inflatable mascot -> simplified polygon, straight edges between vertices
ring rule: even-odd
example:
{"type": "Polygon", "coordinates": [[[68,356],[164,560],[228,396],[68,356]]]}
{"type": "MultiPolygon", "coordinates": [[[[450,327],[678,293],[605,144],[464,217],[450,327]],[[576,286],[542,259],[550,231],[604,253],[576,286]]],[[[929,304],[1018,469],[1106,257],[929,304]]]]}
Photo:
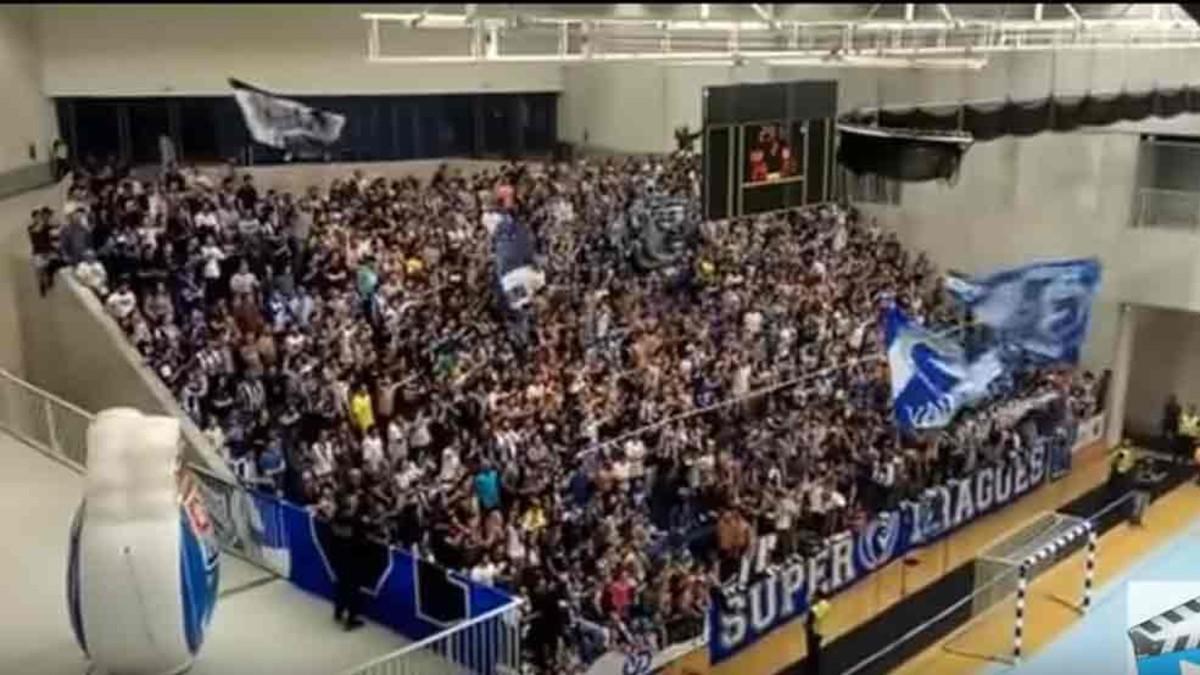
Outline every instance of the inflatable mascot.
{"type": "Polygon", "coordinates": [[[201,645],[215,605],[218,583],[218,550],[212,528],[192,474],[183,467],[179,458],[180,425],[174,418],[144,415],[133,409],[121,408],[102,411],[87,429],[87,473],[83,498],[71,528],[67,587],[70,618],[75,637],[97,671],[114,675],[168,675],[188,670],[201,645]]]}

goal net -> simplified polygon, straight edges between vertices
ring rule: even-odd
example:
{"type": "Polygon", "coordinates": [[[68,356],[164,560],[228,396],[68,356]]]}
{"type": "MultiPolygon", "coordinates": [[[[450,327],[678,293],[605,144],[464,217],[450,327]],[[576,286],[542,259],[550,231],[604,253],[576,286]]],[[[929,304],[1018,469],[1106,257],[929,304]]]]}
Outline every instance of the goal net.
{"type": "Polygon", "coordinates": [[[1094,563],[1095,540],[1091,524],[1079,517],[1053,512],[1042,514],[999,539],[974,560],[974,585],[969,620],[945,641],[944,650],[960,656],[1012,664],[1019,661],[1030,629],[1051,614],[1062,612],[1082,613],[1090,602],[1091,579],[1094,563]],[[1083,558],[1076,564],[1064,565],[1052,574],[1057,564],[1081,552],[1083,558]]]}

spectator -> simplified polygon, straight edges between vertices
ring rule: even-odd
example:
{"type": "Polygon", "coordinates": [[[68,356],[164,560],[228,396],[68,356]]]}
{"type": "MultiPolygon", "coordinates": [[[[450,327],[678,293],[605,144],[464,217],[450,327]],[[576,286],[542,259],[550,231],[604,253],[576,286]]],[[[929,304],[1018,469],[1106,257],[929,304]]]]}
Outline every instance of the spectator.
{"type": "MultiPolygon", "coordinates": [[[[1094,400],[1094,381],[1053,377],[1039,370],[1021,371],[946,429],[912,439],[893,429],[879,315],[891,300],[936,330],[964,321],[945,298],[932,265],[853,210],[826,205],[699,225],[680,245],[675,263],[647,271],[635,203],[656,196],[698,199],[698,157],[680,153],[665,159],[620,159],[543,166],[513,165],[468,176],[442,168],[430,183],[356,175],[298,195],[258,189],[248,176],[206,181],[203,171],[170,169],[154,183],[120,177],[113,166],[80,171],[71,187],[63,256],[95,250],[110,287],[105,306],[214,442],[220,441],[239,474],[314,508],[323,519],[360,519],[356,533],[399,545],[535,600],[530,647],[546,667],[612,646],[687,639],[702,629],[709,586],[782,561],[812,540],[855,526],[940,482],[1029,451],[1036,430],[997,413],[1007,400],[1063,391],[1075,408],[1094,400]],[[531,298],[518,337],[495,298],[492,235],[506,216],[528,226],[548,285],[531,298]]],[[[53,228],[41,213],[30,226],[30,243],[52,260],[53,228]]],[[[343,619],[353,601],[347,591],[339,602],[343,619]]]]}

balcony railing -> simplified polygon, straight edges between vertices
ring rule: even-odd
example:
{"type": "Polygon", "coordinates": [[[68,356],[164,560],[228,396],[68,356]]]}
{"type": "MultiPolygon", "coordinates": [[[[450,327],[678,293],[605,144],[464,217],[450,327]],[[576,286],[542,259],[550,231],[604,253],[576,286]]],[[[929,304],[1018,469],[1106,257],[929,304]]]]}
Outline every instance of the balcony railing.
{"type": "Polygon", "coordinates": [[[1140,228],[1150,228],[1190,231],[1200,230],[1200,191],[1188,191],[1151,188],[1141,188],[1137,194],[1137,210],[1134,226],[1140,228]]]}

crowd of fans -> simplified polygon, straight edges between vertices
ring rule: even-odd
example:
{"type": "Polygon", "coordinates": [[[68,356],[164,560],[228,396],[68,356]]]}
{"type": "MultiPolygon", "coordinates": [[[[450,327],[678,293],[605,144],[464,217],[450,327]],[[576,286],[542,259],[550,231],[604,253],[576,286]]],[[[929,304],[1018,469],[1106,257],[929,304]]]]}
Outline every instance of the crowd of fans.
{"type": "MultiPolygon", "coordinates": [[[[61,220],[47,208],[34,213],[29,235],[45,288],[63,265],[91,289],[242,480],[302,503],[328,518],[352,502],[373,539],[414,550],[474,579],[532,597],[532,659],[545,671],[576,668],[616,645],[636,642],[660,645],[699,634],[713,584],[745,574],[745,561],[779,562],[936,484],[1025,448],[1029,441],[992,405],[968,412],[950,428],[918,437],[901,436],[891,422],[889,378],[882,352],[880,309],[893,301],[924,324],[947,329],[963,321],[946,300],[934,267],[851,209],[828,205],[703,224],[676,261],[656,271],[640,270],[630,262],[630,224],[620,217],[636,199],[653,194],[699,198],[698,160],[680,152],[668,158],[508,166],[470,176],[440,169],[428,183],[354,175],[299,195],[259,188],[250,177],[170,168],[155,180],[137,180],[112,170],[76,171],[61,220]],[[518,340],[495,289],[490,237],[503,212],[532,229],[548,284],[528,308],[529,331],[518,340]]],[[[995,402],[1053,389],[1073,395],[1063,418],[1086,414],[1092,382],[1032,370],[1003,383],[995,402]]]]}

